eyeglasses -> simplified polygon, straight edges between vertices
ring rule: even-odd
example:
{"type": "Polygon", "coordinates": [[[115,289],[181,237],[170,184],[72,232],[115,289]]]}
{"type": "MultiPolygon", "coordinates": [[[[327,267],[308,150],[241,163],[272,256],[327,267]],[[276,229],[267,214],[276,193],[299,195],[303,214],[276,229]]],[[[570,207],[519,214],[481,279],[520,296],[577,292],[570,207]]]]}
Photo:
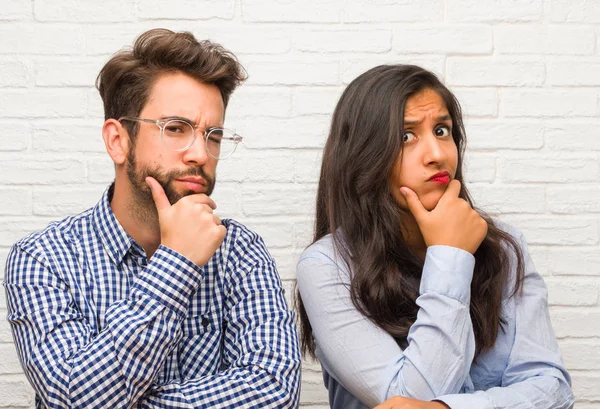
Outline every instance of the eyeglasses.
{"type": "MultiPolygon", "coordinates": [[[[168,148],[174,151],[180,152],[189,149],[193,143],[196,137],[196,131],[199,127],[191,124],[187,121],[179,119],[164,120],[157,120],[128,117],[120,117],[119,122],[124,120],[151,123],[155,124],[159,127],[161,134],[161,139],[168,148]]],[[[217,127],[213,127],[202,131],[204,135],[206,151],[208,155],[215,159],[225,159],[233,154],[238,144],[242,141],[242,137],[231,130],[217,127]]]]}

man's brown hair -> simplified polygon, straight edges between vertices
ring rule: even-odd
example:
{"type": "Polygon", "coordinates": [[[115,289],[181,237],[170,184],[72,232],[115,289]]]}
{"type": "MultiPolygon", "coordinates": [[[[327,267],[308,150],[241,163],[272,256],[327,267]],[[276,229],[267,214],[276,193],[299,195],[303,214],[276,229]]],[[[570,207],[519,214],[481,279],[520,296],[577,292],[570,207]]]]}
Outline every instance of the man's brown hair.
{"type": "MultiPolygon", "coordinates": [[[[138,116],[147,102],[152,86],[160,76],[166,73],[183,73],[201,82],[216,85],[219,89],[223,99],[224,106],[227,107],[230,95],[239,84],[246,79],[246,72],[233,54],[220,45],[207,40],[199,41],[189,32],[176,32],[166,29],[152,29],[141,34],[136,40],[132,49],[123,50],[115,54],[104,66],[97,77],[96,86],[103,101],[105,116],[105,120],[111,118],[118,119],[124,116],[138,116]]],[[[124,124],[132,140],[137,134],[139,125],[135,122],[128,122],[124,124]]]]}

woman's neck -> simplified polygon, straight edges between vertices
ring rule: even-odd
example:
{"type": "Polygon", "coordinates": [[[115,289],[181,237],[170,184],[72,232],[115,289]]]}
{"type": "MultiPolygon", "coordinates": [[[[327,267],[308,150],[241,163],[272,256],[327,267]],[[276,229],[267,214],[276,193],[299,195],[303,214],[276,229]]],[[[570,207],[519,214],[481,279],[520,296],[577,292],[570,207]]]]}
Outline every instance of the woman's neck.
{"type": "Polygon", "coordinates": [[[402,234],[410,250],[422,260],[424,260],[426,255],[427,247],[420,229],[416,221],[412,215],[408,215],[407,217],[403,219],[402,230],[402,234]]]}

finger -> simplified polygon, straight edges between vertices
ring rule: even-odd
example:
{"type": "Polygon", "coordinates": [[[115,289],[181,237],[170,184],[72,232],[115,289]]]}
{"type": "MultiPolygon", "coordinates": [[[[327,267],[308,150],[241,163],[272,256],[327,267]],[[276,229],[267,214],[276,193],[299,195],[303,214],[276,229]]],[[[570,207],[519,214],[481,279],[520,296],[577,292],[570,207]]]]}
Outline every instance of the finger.
{"type": "Polygon", "coordinates": [[[211,198],[204,194],[194,194],[186,196],[181,200],[189,201],[193,203],[202,204],[208,205],[212,210],[216,209],[216,204],[211,198]]]}
{"type": "Polygon", "coordinates": [[[400,190],[404,196],[407,202],[410,211],[417,221],[421,220],[424,217],[429,213],[424,207],[420,201],[417,195],[414,191],[407,187],[401,187],[400,190]]]}
{"type": "Polygon", "coordinates": [[[153,199],[156,207],[159,212],[162,210],[172,207],[161,185],[152,177],[148,176],[145,180],[149,186],[151,190],[153,199]]]}
{"type": "Polygon", "coordinates": [[[447,196],[455,198],[459,197],[459,196],[461,189],[461,182],[455,179],[453,179],[449,184],[443,196],[447,196]]]}
{"type": "Polygon", "coordinates": [[[217,215],[213,214],[213,221],[214,221],[216,225],[222,225],[221,220],[217,215]]]}

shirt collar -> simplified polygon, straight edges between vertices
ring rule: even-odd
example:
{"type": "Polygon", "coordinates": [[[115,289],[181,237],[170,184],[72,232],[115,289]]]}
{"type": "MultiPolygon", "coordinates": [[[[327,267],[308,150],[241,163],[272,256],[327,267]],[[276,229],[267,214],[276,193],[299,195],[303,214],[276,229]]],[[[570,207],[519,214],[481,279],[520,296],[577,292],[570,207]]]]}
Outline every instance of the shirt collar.
{"type": "Polygon", "coordinates": [[[118,221],[112,210],[110,203],[114,190],[114,183],[107,188],[99,202],[94,208],[92,213],[93,225],[107,253],[116,265],[119,265],[127,253],[135,243],[135,242],[124,229],[118,221]]]}

